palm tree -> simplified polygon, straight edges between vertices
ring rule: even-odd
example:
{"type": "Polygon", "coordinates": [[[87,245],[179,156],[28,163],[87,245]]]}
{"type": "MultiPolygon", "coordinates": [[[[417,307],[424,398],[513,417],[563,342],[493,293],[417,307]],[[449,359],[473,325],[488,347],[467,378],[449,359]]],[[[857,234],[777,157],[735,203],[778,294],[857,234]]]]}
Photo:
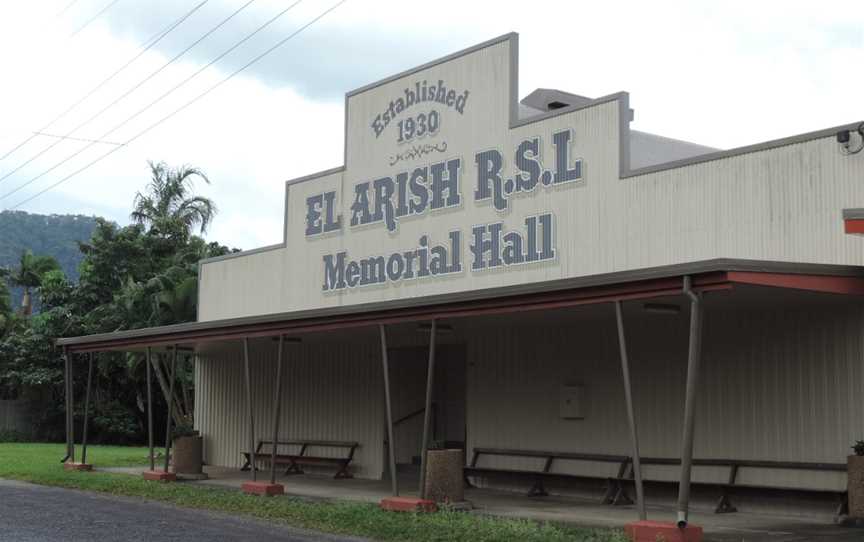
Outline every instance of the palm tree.
{"type": "Polygon", "coordinates": [[[4,333],[12,315],[12,310],[9,292],[6,280],[10,276],[11,272],[10,270],[4,267],[0,267],[0,337],[4,336],[4,333]]]}
{"type": "Polygon", "coordinates": [[[175,235],[188,237],[197,226],[203,235],[217,211],[215,204],[209,198],[192,195],[193,181],[195,177],[199,177],[209,184],[209,180],[201,169],[185,165],[174,169],[163,162],[148,162],[151,170],[151,180],[144,193],[138,192],[135,197],[131,218],[135,223],[149,226],[151,232],[168,237],[175,235]]]}
{"type": "Polygon", "coordinates": [[[13,285],[23,288],[23,296],[21,306],[21,314],[26,317],[32,313],[32,305],[31,290],[41,286],[43,276],[50,271],[59,270],[60,266],[54,258],[50,256],[36,256],[29,249],[22,252],[18,268],[11,271],[10,280],[13,285]]]}

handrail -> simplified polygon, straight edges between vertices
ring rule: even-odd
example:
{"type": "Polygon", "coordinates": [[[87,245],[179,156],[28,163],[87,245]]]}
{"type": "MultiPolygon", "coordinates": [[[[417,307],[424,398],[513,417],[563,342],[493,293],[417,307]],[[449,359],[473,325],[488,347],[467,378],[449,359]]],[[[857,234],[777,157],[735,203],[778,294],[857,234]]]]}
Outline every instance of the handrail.
{"type": "MultiPolygon", "coordinates": [[[[394,427],[412,418],[420,415],[425,412],[425,407],[418,410],[408,414],[394,421],[393,424],[394,427]]],[[[434,417],[436,410],[436,403],[433,402],[431,406],[434,417]]]]}

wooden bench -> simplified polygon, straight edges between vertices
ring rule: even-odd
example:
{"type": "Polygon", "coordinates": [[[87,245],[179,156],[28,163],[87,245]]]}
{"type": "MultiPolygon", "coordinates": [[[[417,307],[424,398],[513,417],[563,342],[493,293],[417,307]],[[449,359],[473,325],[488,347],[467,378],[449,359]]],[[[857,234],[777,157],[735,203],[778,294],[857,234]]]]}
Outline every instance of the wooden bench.
{"type": "MultiPolygon", "coordinates": [[[[277,452],[275,460],[277,465],[288,465],[285,475],[300,474],[305,473],[299,466],[326,465],[338,467],[334,477],[336,479],[354,478],[348,469],[356,450],[359,446],[359,442],[343,441],[334,441],[303,439],[296,439],[276,442],[277,452]],[[332,457],[307,455],[307,451],[311,447],[333,448],[347,450],[345,455],[341,457],[332,457]],[[300,448],[299,453],[278,453],[278,446],[300,448]]],[[[255,452],[256,462],[260,461],[267,464],[272,460],[273,442],[268,440],[259,440],[255,452]],[[267,450],[262,449],[265,445],[269,446],[267,450]]],[[[246,462],[240,469],[245,472],[251,468],[251,454],[247,452],[241,452],[246,462]]]]}
{"type": "Polygon", "coordinates": [[[529,496],[548,496],[543,480],[568,478],[577,479],[596,479],[599,477],[550,472],[555,459],[617,463],[619,467],[617,477],[606,477],[607,487],[603,500],[603,504],[629,504],[630,502],[617,479],[624,477],[630,460],[627,456],[570,452],[559,452],[489,448],[474,448],[470,465],[464,468],[466,477],[487,474],[496,474],[503,473],[530,477],[534,479],[534,483],[528,493],[529,496]],[[537,458],[546,460],[541,471],[528,470],[502,469],[477,466],[481,455],[537,458]]]}
{"type": "MultiPolygon", "coordinates": [[[[738,476],[740,469],[752,469],[756,468],[811,471],[822,472],[845,472],[847,468],[845,463],[798,462],[790,461],[762,460],[716,459],[698,459],[693,459],[693,467],[720,467],[729,468],[727,482],[693,482],[693,485],[710,486],[720,489],[721,494],[715,507],[715,513],[730,513],[738,511],[731,503],[730,493],[734,488],[763,489],[781,491],[793,491],[805,493],[827,493],[841,496],[836,513],[844,513],[847,504],[846,491],[809,488],[800,488],[759,484],[738,484],[738,476]]],[[[668,458],[646,457],[641,459],[642,465],[669,466],[678,466],[682,462],[677,458],[668,458]]],[[[633,481],[632,464],[629,474],[622,477],[621,482],[633,481]]]]}
{"type": "MultiPolygon", "coordinates": [[[[634,484],[632,460],[629,456],[616,455],[487,448],[474,448],[470,465],[465,467],[465,477],[487,474],[507,474],[534,478],[534,483],[528,492],[528,496],[544,496],[548,494],[543,484],[546,479],[602,479],[604,477],[550,472],[553,462],[558,459],[613,463],[618,465],[617,476],[605,478],[607,486],[601,503],[615,505],[633,503],[626,490],[634,484]],[[546,459],[541,471],[478,467],[478,461],[482,455],[493,456],[525,457],[546,459]]],[[[729,469],[727,483],[705,482],[692,482],[692,485],[719,488],[720,494],[714,513],[729,513],[738,511],[731,503],[730,491],[734,488],[764,489],[810,493],[829,493],[841,496],[836,514],[845,513],[845,491],[758,485],[744,485],[737,483],[739,471],[744,468],[783,469],[828,472],[844,472],[847,468],[845,463],[823,463],[762,460],[708,459],[693,459],[693,467],[724,467],[729,469]]],[[[681,463],[679,458],[642,457],[640,462],[644,466],[675,466],[681,463]]],[[[678,483],[662,480],[645,480],[654,483],[678,483]]]]}

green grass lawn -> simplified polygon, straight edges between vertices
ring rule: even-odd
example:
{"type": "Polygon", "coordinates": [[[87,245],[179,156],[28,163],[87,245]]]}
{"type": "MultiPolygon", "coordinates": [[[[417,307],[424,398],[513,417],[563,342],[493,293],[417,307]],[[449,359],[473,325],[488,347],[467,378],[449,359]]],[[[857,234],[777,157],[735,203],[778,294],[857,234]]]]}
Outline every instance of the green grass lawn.
{"type": "MultiPolygon", "coordinates": [[[[240,514],[284,523],[297,527],[333,533],[363,536],[378,540],[442,541],[550,541],[623,542],[627,539],[620,530],[578,528],[548,523],[488,517],[469,513],[444,511],[432,514],[396,513],[382,511],[373,504],[349,502],[312,502],[290,497],[266,498],[246,495],[236,490],[219,489],[186,483],[165,484],[145,481],[138,476],[100,472],[66,472],[59,461],[65,454],[65,444],[0,443],[0,478],[15,479],[40,484],[156,500],[181,506],[240,514]]],[[[147,449],[137,447],[91,446],[88,450],[88,462],[101,467],[146,465],[147,449]]],[[[80,460],[80,447],[75,450],[80,460]]]]}

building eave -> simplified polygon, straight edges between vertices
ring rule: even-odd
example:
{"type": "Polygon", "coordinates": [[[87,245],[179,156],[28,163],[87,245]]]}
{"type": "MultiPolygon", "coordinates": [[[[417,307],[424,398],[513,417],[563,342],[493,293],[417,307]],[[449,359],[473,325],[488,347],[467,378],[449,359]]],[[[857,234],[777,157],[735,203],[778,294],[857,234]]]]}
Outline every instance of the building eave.
{"type": "Polygon", "coordinates": [[[449,294],[431,297],[402,299],[385,302],[206,321],[57,339],[56,344],[72,352],[115,350],[134,350],[150,346],[184,345],[256,337],[291,335],[381,324],[566,307],[630,299],[643,299],[679,294],[683,285],[683,277],[691,276],[695,290],[705,291],[731,288],[737,283],[856,295],[864,295],[864,267],[732,259],[714,259],[703,261],[559,280],[449,294]]]}

